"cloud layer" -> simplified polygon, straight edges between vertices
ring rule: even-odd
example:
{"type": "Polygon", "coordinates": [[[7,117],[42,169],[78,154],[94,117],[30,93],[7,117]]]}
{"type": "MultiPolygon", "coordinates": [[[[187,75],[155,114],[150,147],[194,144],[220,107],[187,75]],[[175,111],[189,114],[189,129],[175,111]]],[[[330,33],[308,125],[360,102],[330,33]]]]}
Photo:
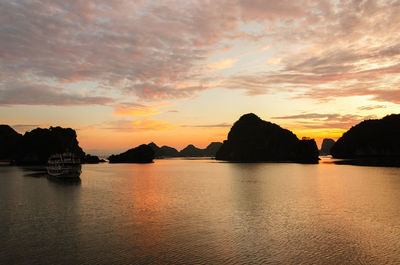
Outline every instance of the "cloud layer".
{"type": "Polygon", "coordinates": [[[304,97],[324,101],[339,97],[366,96],[376,101],[400,104],[399,74],[400,70],[400,52],[398,23],[400,19],[400,1],[354,0],[330,1],[326,0],[274,1],[253,0],[187,1],[174,0],[168,1],[112,1],[7,0],[0,3],[0,105],[60,105],[119,104],[127,101],[162,101],[174,99],[191,98],[202,91],[216,87],[245,90],[248,95],[271,94],[289,91],[295,98],[304,97]],[[223,58],[209,63],[210,58],[217,53],[229,49],[243,41],[270,48],[274,55],[265,58],[264,62],[255,70],[240,69],[238,58],[223,58]],[[94,82],[85,95],[80,92],[83,82],[94,82]],[[214,72],[239,67],[236,71],[221,75],[214,72]]]}
{"type": "Polygon", "coordinates": [[[304,129],[320,129],[324,128],[329,129],[348,129],[364,120],[376,118],[377,117],[371,115],[365,116],[349,114],[344,114],[346,115],[335,113],[331,114],[309,113],[302,113],[302,114],[286,116],[277,117],[273,117],[272,119],[281,120],[290,120],[294,123],[297,128],[304,129]]]}
{"type": "MultiPolygon", "coordinates": [[[[197,72],[198,64],[204,60],[211,46],[216,44],[224,35],[234,29],[237,22],[229,13],[221,12],[230,10],[222,5],[218,7],[201,1],[190,3],[183,1],[158,2],[140,1],[96,1],[96,5],[91,1],[25,1],[1,1],[0,6],[0,63],[1,77],[6,77],[9,82],[1,84],[0,88],[6,95],[19,87],[18,83],[29,81],[33,87],[67,84],[83,81],[93,81],[98,83],[98,88],[117,90],[125,95],[131,95],[146,100],[156,100],[191,97],[197,91],[205,90],[197,72]],[[181,88],[180,84],[190,79],[197,84],[181,88]]],[[[36,104],[48,104],[46,100],[42,101],[39,96],[36,104]]],[[[9,100],[12,104],[26,104],[17,100],[9,100]]],[[[100,103],[88,99],[88,103],[100,103]]],[[[57,85],[52,90],[57,90],[57,85]]]]}

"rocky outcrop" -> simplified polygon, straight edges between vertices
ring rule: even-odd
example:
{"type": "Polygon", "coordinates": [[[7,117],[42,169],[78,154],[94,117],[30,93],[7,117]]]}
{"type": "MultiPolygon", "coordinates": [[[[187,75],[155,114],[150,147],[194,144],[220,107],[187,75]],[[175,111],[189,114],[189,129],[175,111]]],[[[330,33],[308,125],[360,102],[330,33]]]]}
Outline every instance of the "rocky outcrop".
{"type": "Polygon", "coordinates": [[[393,114],[380,119],[366,120],[353,127],[345,133],[343,135],[334,145],[331,150],[332,156],[336,158],[359,159],[371,158],[372,159],[377,159],[381,161],[386,160],[400,161],[400,114],[393,114]]]}
{"type": "Polygon", "coordinates": [[[179,152],[180,156],[183,157],[203,157],[204,155],[203,150],[198,148],[191,144],[190,144],[179,152]]]}
{"type": "Polygon", "coordinates": [[[11,160],[15,159],[18,150],[17,150],[19,143],[22,139],[22,135],[16,132],[14,129],[7,125],[0,125],[0,160],[11,160]]]}
{"type": "Polygon", "coordinates": [[[204,149],[202,149],[198,148],[191,144],[179,152],[180,157],[215,157],[217,152],[222,145],[222,143],[218,142],[212,142],[204,149]]]}
{"type": "Polygon", "coordinates": [[[155,154],[152,148],[148,145],[143,144],[135,148],[130,149],[125,152],[122,153],[117,155],[111,155],[108,159],[110,163],[152,163],[154,158],[155,158],[155,154]]]}
{"type": "Polygon", "coordinates": [[[153,150],[155,153],[155,158],[159,158],[182,157],[215,157],[216,153],[222,145],[222,143],[218,142],[213,142],[208,145],[205,149],[202,149],[198,148],[191,144],[186,147],[179,152],[174,148],[167,146],[158,147],[155,143],[151,142],[149,145],[153,150]]]}
{"type": "Polygon", "coordinates": [[[331,149],[335,143],[335,141],[334,140],[329,138],[325,138],[322,143],[320,153],[319,151],[320,155],[330,155],[331,153],[331,149]]]}
{"type": "Polygon", "coordinates": [[[158,146],[153,142],[149,144],[148,144],[153,150],[155,154],[155,158],[162,158],[175,157],[179,157],[179,152],[174,148],[168,146],[164,146],[160,147],[158,146]]]}
{"type": "Polygon", "coordinates": [[[154,152],[155,159],[156,158],[163,158],[164,156],[164,155],[159,146],[158,146],[153,142],[149,143],[148,145],[154,152]]]}
{"type": "Polygon", "coordinates": [[[312,139],[299,140],[292,132],[277,125],[260,119],[257,115],[251,113],[242,116],[233,126],[228,135],[228,139],[223,144],[216,155],[216,160],[221,160],[243,162],[259,162],[263,161],[313,163],[318,163],[318,150],[315,141],[312,139]]]}
{"type": "Polygon", "coordinates": [[[166,147],[165,145],[160,148],[162,153],[163,153],[164,157],[179,157],[179,152],[174,148],[167,146],[166,147]]]}
{"type": "Polygon", "coordinates": [[[0,160],[8,160],[19,165],[43,165],[47,164],[49,156],[56,153],[72,152],[80,159],[82,163],[94,163],[105,162],[105,160],[100,159],[96,156],[89,155],[85,155],[77,140],[76,131],[70,128],[52,127],[46,129],[38,128],[28,132],[23,135],[19,134],[8,125],[0,125],[0,160]]]}
{"type": "Polygon", "coordinates": [[[15,159],[16,163],[22,165],[29,164],[42,165],[46,164],[50,155],[56,153],[70,152],[74,154],[83,161],[85,154],[79,145],[75,130],[69,128],[51,127],[47,129],[38,128],[24,134],[18,144],[18,150],[15,159]]]}
{"type": "Polygon", "coordinates": [[[104,159],[100,159],[99,157],[94,155],[86,154],[83,161],[82,162],[86,164],[96,164],[106,162],[104,159]]]}
{"type": "Polygon", "coordinates": [[[220,148],[222,145],[222,143],[220,142],[213,142],[209,144],[203,152],[205,157],[215,157],[217,152],[220,148]]]}

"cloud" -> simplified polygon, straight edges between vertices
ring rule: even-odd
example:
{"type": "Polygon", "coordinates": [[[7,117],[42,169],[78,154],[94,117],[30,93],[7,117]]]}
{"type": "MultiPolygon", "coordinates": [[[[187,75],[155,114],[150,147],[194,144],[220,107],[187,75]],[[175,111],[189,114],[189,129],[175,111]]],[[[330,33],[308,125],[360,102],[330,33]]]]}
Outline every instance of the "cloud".
{"type": "Polygon", "coordinates": [[[267,64],[272,65],[274,65],[280,63],[282,59],[278,57],[274,57],[270,58],[267,62],[267,64]]]}
{"type": "Polygon", "coordinates": [[[98,96],[86,95],[82,95],[74,93],[67,93],[62,91],[62,88],[43,85],[15,82],[17,83],[6,83],[0,84],[0,105],[10,106],[13,105],[59,105],[63,106],[82,105],[104,105],[114,103],[115,100],[113,98],[98,96]]]}
{"type": "Polygon", "coordinates": [[[231,58],[227,58],[229,59],[223,59],[219,61],[209,64],[208,67],[211,70],[220,70],[230,68],[237,62],[237,59],[231,58]]]}
{"type": "MultiPolygon", "coordinates": [[[[341,68],[341,73],[336,73],[337,69],[324,70],[330,74],[324,74],[314,73],[307,70],[300,72],[285,70],[246,74],[247,75],[235,75],[224,81],[222,83],[225,88],[244,90],[249,95],[255,95],[268,94],[280,92],[292,92],[293,98],[311,98],[323,101],[330,100],[339,97],[364,96],[368,96],[377,101],[385,102],[400,103],[400,90],[396,89],[400,70],[400,63],[394,65],[353,72],[346,69],[341,68]]],[[[319,71],[316,67],[313,71],[317,72],[319,71]]],[[[297,70],[301,70],[300,66],[297,70]]]]}
{"type": "Polygon", "coordinates": [[[394,104],[400,104],[400,89],[371,89],[361,83],[352,88],[336,89],[311,89],[303,94],[307,97],[325,101],[340,97],[364,96],[368,96],[372,99],[376,101],[396,103],[394,104]]]}
{"type": "Polygon", "coordinates": [[[197,92],[202,91],[207,89],[207,87],[199,86],[195,86],[181,87],[179,88],[168,85],[159,85],[152,83],[145,83],[141,84],[137,84],[132,86],[125,89],[125,92],[132,93],[141,99],[145,101],[164,101],[170,99],[177,99],[190,98],[196,95],[197,92]]]}
{"type": "Polygon", "coordinates": [[[285,120],[292,120],[296,127],[306,129],[320,129],[324,128],[337,129],[347,129],[359,123],[364,120],[376,118],[376,116],[372,115],[364,116],[352,114],[341,114],[335,113],[331,114],[313,113],[304,113],[300,114],[292,115],[276,117],[272,117],[272,119],[285,120]]]}
{"type": "Polygon", "coordinates": [[[0,3],[0,72],[13,81],[29,81],[33,82],[67,84],[89,81],[98,83],[98,88],[127,91],[141,99],[155,101],[163,99],[190,98],[197,92],[204,90],[200,80],[195,81],[197,85],[184,89],[177,89],[180,83],[192,79],[199,62],[205,61],[210,47],[237,28],[238,20],[232,15],[237,11],[222,2],[216,5],[200,1],[189,2],[183,1],[109,1],[101,0],[94,3],[90,1],[76,1],[67,4],[62,0],[23,1],[4,1],[0,3]]]}
{"type": "Polygon", "coordinates": [[[359,110],[373,110],[377,109],[386,108],[386,106],[382,105],[368,105],[370,106],[366,106],[358,107],[359,110]]]}
{"type": "MultiPolygon", "coordinates": [[[[266,65],[274,66],[273,70],[257,72],[240,72],[222,81],[224,88],[244,90],[248,95],[274,94],[282,92],[290,92],[295,98],[302,97],[311,98],[323,101],[338,97],[357,96],[362,95],[369,96],[376,101],[399,103],[397,95],[400,69],[400,46],[397,41],[400,36],[396,25],[392,19],[400,19],[400,7],[397,2],[385,1],[351,1],[336,3],[332,1],[305,1],[300,3],[302,10],[298,12],[299,16],[290,12],[296,10],[297,4],[291,5],[291,11],[284,12],[284,7],[277,13],[281,23],[271,24],[262,37],[272,43],[278,43],[280,47],[272,46],[278,51],[266,65]],[[273,63],[278,62],[275,58],[280,58],[278,70],[273,63]]],[[[250,11],[247,19],[252,17],[271,21],[275,18],[266,14],[262,16],[256,13],[265,11],[262,7],[265,3],[256,1],[248,4],[251,10],[255,10],[253,15],[250,11]]],[[[284,1],[282,5],[288,4],[284,1]]]]}
{"type": "Polygon", "coordinates": [[[221,123],[217,124],[208,124],[192,125],[183,125],[180,127],[186,127],[203,128],[223,128],[230,127],[233,125],[231,124],[224,123],[221,123]]]}
{"type": "Polygon", "coordinates": [[[305,114],[300,114],[287,116],[273,117],[271,118],[276,119],[317,119],[322,120],[320,119],[328,120],[335,119],[339,117],[342,117],[342,115],[338,114],[328,114],[310,113],[303,113],[305,114]]]}
{"type": "Polygon", "coordinates": [[[352,96],[356,90],[379,101],[399,103],[390,93],[397,93],[400,69],[400,52],[398,24],[400,17],[400,5],[395,1],[331,1],[325,0],[273,1],[255,0],[185,1],[181,0],[161,1],[128,1],[100,0],[95,2],[79,0],[70,2],[59,0],[34,1],[0,1],[0,78],[3,82],[21,84],[28,83],[23,90],[29,95],[35,95],[31,100],[20,93],[13,93],[14,85],[2,90],[2,102],[17,102],[16,104],[56,105],[71,104],[107,104],[113,100],[123,102],[128,98],[133,101],[161,101],[192,98],[208,88],[218,87],[244,90],[248,95],[275,94],[289,91],[299,96],[325,100],[331,98],[327,91],[341,90],[336,96],[352,96]],[[268,53],[274,53],[266,65],[263,58],[263,65],[235,72],[232,76],[218,76],[218,81],[210,69],[215,70],[238,67],[236,59],[230,58],[208,64],[213,54],[231,47],[244,41],[259,47],[268,47],[268,53]],[[81,89],[84,82],[94,82],[96,95],[78,95],[73,91],[57,90],[72,84],[81,89]],[[48,86],[41,91],[40,86],[48,86]],[[182,87],[184,83],[192,85],[182,87]]]}
{"type": "Polygon", "coordinates": [[[261,51],[265,51],[270,49],[272,47],[269,45],[267,45],[263,47],[262,46],[261,51]]]}
{"type": "Polygon", "coordinates": [[[160,114],[161,113],[160,109],[172,106],[174,105],[169,104],[147,105],[139,104],[135,103],[131,104],[126,103],[122,103],[115,106],[115,110],[113,114],[115,116],[143,116],[160,114]]]}
{"type": "Polygon", "coordinates": [[[287,73],[275,71],[276,72],[270,71],[272,72],[257,73],[241,74],[235,75],[221,82],[223,87],[230,89],[235,89],[244,90],[249,95],[258,95],[275,93],[283,91],[291,91],[293,87],[308,87],[310,82],[307,75],[300,74],[294,73],[287,73]]]}
{"type": "Polygon", "coordinates": [[[105,126],[101,127],[104,129],[111,130],[118,132],[139,132],[154,131],[167,130],[173,128],[173,125],[167,123],[163,121],[158,120],[154,120],[148,117],[146,117],[142,119],[130,120],[125,120],[110,121],[105,123],[105,126]]]}
{"type": "Polygon", "coordinates": [[[239,0],[238,3],[241,10],[243,20],[248,21],[256,20],[262,22],[266,20],[271,21],[281,20],[282,18],[289,19],[298,18],[303,16],[307,14],[307,9],[310,8],[311,1],[306,1],[302,0],[294,2],[289,0],[277,1],[251,0],[239,0]]]}

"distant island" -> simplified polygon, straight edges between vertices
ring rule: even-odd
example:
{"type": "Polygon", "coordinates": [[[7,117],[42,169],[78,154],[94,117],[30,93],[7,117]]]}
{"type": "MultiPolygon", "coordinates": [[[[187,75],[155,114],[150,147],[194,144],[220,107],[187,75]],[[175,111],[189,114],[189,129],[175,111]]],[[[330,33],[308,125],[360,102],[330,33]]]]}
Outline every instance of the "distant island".
{"type": "Polygon", "coordinates": [[[400,114],[392,114],[380,119],[365,120],[350,129],[332,146],[331,153],[334,158],[348,159],[342,163],[347,163],[364,165],[400,166],[400,114]]]}
{"type": "MultiPolygon", "coordinates": [[[[51,154],[57,153],[70,152],[75,154],[83,163],[95,164],[107,161],[94,155],[86,154],[78,144],[76,131],[70,128],[52,127],[47,129],[39,128],[27,132],[23,135],[16,132],[13,128],[8,125],[0,125],[0,160],[2,164],[12,163],[18,165],[46,165],[51,154]]],[[[215,157],[217,151],[223,143],[213,142],[204,149],[198,148],[193,145],[189,145],[179,152],[174,148],[166,146],[158,147],[154,142],[144,146],[144,144],[117,155],[111,155],[109,158],[110,163],[150,163],[155,158],[188,157],[215,157]]]]}
{"type": "Polygon", "coordinates": [[[14,164],[21,165],[46,165],[51,154],[69,152],[73,153],[84,163],[97,163],[102,161],[97,156],[87,155],[85,153],[79,145],[77,138],[76,131],[70,128],[52,127],[47,129],[37,128],[22,135],[18,133],[8,125],[0,125],[0,146],[3,146],[0,150],[0,160],[7,161],[14,164]]]}
{"type": "Polygon", "coordinates": [[[329,138],[325,138],[322,143],[321,148],[319,152],[319,154],[323,156],[326,155],[330,155],[331,153],[331,149],[335,143],[335,141],[334,140],[329,138]]]}
{"type": "Polygon", "coordinates": [[[143,144],[135,148],[130,149],[120,154],[116,155],[111,155],[108,159],[110,163],[152,163],[155,158],[161,159],[164,158],[189,157],[215,157],[216,152],[223,143],[214,142],[209,145],[204,149],[200,149],[191,144],[186,147],[180,151],[178,151],[174,148],[167,146],[158,147],[154,142],[151,142],[149,145],[143,144]]]}
{"type": "MultiPolygon", "coordinates": [[[[282,128],[278,125],[261,119],[253,113],[242,115],[234,124],[228,134],[227,139],[223,143],[217,142],[210,143],[206,148],[202,149],[190,144],[180,151],[174,148],[165,145],[160,147],[153,142],[147,145],[143,144],[119,154],[112,155],[108,158],[110,163],[151,163],[156,158],[193,157],[214,157],[218,160],[237,162],[279,162],[318,163],[318,155],[331,155],[335,158],[342,159],[336,163],[364,165],[400,166],[400,114],[393,114],[380,119],[365,120],[354,126],[346,132],[336,142],[332,139],[324,139],[321,146],[321,150],[318,150],[314,139],[304,138],[300,140],[289,130],[282,128]]],[[[78,142],[76,131],[70,128],[52,127],[45,129],[39,128],[20,134],[8,125],[0,125],[0,165],[6,165],[10,163],[18,165],[45,165],[50,155],[56,153],[71,152],[81,159],[82,163],[94,163],[107,162],[99,157],[84,153],[78,142]]]]}
{"type": "Polygon", "coordinates": [[[151,147],[154,152],[155,158],[164,158],[179,157],[179,151],[176,150],[176,149],[165,145],[161,147],[157,146],[154,142],[152,142],[147,146],[151,147]]]}
{"type": "Polygon", "coordinates": [[[281,128],[279,125],[262,120],[256,114],[250,113],[241,116],[239,120],[235,122],[230,131],[227,139],[216,154],[216,159],[220,160],[240,162],[287,162],[310,163],[318,163],[318,149],[314,139],[306,139],[300,140],[289,130],[281,128]]]}
{"type": "Polygon", "coordinates": [[[152,148],[148,145],[143,144],[139,146],[138,147],[127,150],[127,151],[117,155],[111,155],[108,159],[110,164],[111,163],[152,163],[154,158],[155,158],[155,153],[152,148]]]}
{"type": "Polygon", "coordinates": [[[106,160],[102,159],[101,160],[98,156],[87,154],[86,154],[83,161],[84,161],[85,164],[95,164],[108,162],[106,160]]]}
{"type": "Polygon", "coordinates": [[[194,146],[194,145],[190,144],[186,147],[180,151],[178,151],[174,148],[166,146],[159,147],[154,143],[153,142],[148,145],[154,150],[155,154],[155,158],[162,158],[185,157],[215,157],[217,152],[222,145],[222,143],[218,142],[213,142],[208,145],[205,149],[201,149],[194,146]]]}

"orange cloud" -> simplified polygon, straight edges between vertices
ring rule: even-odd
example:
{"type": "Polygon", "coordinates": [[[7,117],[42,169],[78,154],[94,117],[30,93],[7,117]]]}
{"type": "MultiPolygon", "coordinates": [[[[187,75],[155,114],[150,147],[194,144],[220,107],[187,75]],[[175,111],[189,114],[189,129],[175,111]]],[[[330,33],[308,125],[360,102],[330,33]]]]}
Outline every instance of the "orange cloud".
{"type": "Polygon", "coordinates": [[[132,122],[133,128],[137,130],[146,130],[144,131],[151,130],[164,130],[172,128],[173,126],[162,121],[157,120],[153,120],[149,118],[145,118],[143,119],[139,119],[132,122]]]}
{"type": "Polygon", "coordinates": [[[160,109],[163,108],[167,107],[174,106],[173,104],[168,104],[148,105],[139,105],[141,104],[133,105],[125,104],[121,104],[116,107],[114,112],[113,115],[116,116],[144,116],[160,114],[161,113],[160,109]]]}
{"type": "Polygon", "coordinates": [[[132,120],[123,120],[113,121],[107,122],[107,126],[103,128],[105,129],[114,130],[114,131],[123,132],[133,132],[154,131],[167,130],[173,128],[173,125],[167,123],[163,121],[150,119],[152,118],[144,117],[146,118],[130,121],[132,120]]]}

